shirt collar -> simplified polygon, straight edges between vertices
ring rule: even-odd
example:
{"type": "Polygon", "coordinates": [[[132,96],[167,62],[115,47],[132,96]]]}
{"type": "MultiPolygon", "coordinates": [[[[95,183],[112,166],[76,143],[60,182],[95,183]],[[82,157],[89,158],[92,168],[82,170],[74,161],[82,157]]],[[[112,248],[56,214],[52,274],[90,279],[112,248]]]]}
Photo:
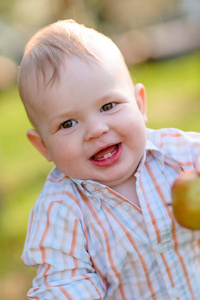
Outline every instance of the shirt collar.
{"type": "Polygon", "coordinates": [[[144,153],[140,163],[138,167],[137,173],[138,171],[140,174],[141,169],[145,163],[145,162],[149,163],[147,162],[151,159],[149,154],[151,154],[158,163],[159,164],[162,171],[164,170],[164,156],[160,149],[148,139],[147,140],[144,153]]]}
{"type": "Polygon", "coordinates": [[[97,191],[101,189],[106,187],[106,186],[95,181],[89,180],[76,179],[71,177],[70,178],[74,183],[78,185],[81,190],[84,190],[85,187],[89,192],[94,193],[92,192],[97,191]]]}

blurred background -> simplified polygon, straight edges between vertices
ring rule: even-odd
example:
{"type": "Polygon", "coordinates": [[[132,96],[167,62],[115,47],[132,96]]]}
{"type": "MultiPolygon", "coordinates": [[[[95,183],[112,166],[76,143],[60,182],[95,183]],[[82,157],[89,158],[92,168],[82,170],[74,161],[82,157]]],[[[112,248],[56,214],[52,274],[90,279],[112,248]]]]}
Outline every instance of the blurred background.
{"type": "Polygon", "coordinates": [[[30,211],[44,183],[47,173],[54,166],[49,163],[31,146],[26,138],[26,131],[30,126],[19,97],[16,84],[17,70],[22,57],[25,45],[29,39],[38,29],[57,20],[69,18],[98,30],[111,37],[121,50],[129,67],[134,83],[141,82],[146,86],[148,106],[148,127],[154,128],[167,127],[177,127],[184,130],[200,132],[200,0],[194,0],[69,0],[7,0],[0,2],[0,167],[0,300],[25,300],[27,291],[30,287],[35,271],[24,266],[20,259],[26,234],[26,229],[30,211]]]}

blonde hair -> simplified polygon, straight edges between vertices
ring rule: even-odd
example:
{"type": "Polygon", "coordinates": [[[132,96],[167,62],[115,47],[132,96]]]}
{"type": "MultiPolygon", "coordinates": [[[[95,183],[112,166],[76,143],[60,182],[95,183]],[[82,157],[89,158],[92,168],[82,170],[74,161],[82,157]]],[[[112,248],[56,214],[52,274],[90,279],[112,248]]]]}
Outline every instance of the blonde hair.
{"type": "Polygon", "coordinates": [[[26,46],[19,70],[18,79],[18,86],[20,95],[23,102],[29,118],[32,123],[34,123],[34,118],[32,112],[36,111],[35,103],[31,103],[32,94],[33,76],[36,79],[37,89],[41,83],[41,76],[39,76],[39,71],[43,78],[43,84],[47,86],[54,83],[54,81],[59,79],[59,73],[62,63],[67,56],[69,57],[74,55],[88,62],[92,60],[98,63],[101,63],[97,56],[92,52],[88,45],[89,40],[95,43],[102,38],[104,43],[108,42],[110,44],[121,54],[116,45],[107,37],[93,29],[79,24],[72,20],[62,20],[64,21],[59,21],[45,27],[37,32],[29,41],[26,46]]]}

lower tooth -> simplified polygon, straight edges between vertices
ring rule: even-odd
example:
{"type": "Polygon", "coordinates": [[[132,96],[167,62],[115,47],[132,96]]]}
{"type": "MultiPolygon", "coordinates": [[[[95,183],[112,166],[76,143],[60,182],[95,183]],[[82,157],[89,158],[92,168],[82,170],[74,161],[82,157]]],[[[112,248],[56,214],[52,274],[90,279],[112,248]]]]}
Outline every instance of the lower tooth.
{"type": "Polygon", "coordinates": [[[110,153],[106,154],[104,156],[105,160],[106,159],[112,156],[112,154],[110,153]]]}

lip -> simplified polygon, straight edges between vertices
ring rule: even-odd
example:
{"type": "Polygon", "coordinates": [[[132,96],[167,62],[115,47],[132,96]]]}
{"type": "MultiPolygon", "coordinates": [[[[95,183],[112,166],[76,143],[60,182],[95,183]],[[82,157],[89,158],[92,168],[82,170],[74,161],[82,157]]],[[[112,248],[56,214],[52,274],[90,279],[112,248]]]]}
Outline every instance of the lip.
{"type": "MultiPolygon", "coordinates": [[[[99,160],[95,160],[91,158],[93,157],[90,158],[90,162],[96,166],[103,167],[107,167],[112,165],[117,162],[120,158],[122,153],[122,145],[121,143],[119,144],[114,144],[116,145],[116,149],[113,151],[112,156],[104,159],[99,160]]],[[[96,152],[98,153],[100,151],[112,146],[114,146],[115,145],[112,145],[99,149],[100,150],[96,152]]]]}

